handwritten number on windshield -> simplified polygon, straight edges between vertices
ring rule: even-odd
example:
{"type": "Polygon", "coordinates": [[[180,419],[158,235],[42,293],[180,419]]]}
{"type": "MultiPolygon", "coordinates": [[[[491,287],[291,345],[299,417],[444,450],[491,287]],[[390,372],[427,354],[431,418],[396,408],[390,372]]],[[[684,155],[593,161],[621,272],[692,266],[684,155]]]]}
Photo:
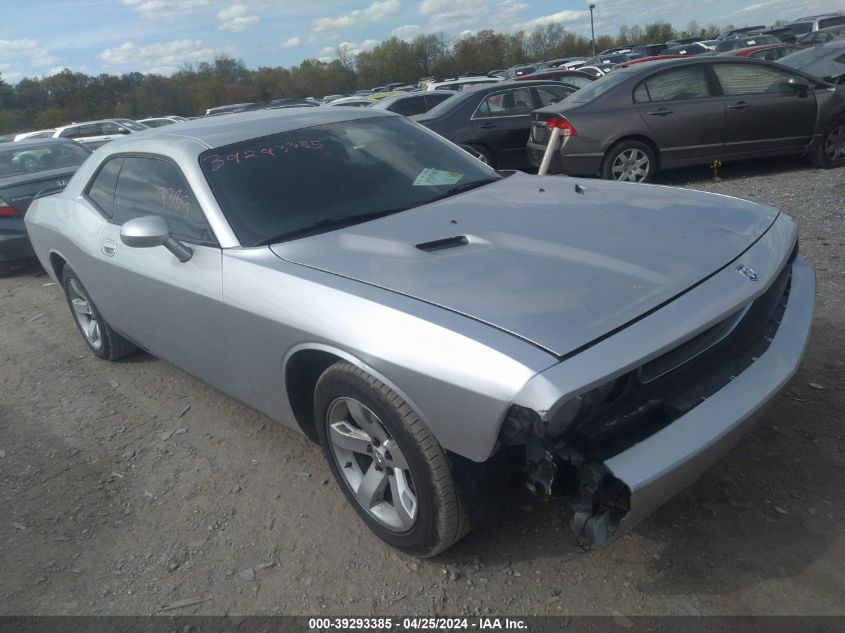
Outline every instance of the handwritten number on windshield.
{"type": "Polygon", "coordinates": [[[202,161],[210,165],[210,169],[213,173],[218,170],[228,163],[240,164],[244,161],[261,156],[275,158],[280,154],[284,155],[296,150],[319,150],[325,147],[320,141],[310,140],[303,140],[299,141],[291,141],[275,146],[247,150],[236,152],[223,156],[219,154],[206,155],[202,161]]]}

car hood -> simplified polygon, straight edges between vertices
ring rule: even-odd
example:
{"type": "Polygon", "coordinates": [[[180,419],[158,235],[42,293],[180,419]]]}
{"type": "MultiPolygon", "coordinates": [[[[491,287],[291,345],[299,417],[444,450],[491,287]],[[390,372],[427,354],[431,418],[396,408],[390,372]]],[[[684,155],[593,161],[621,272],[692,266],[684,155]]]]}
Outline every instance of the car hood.
{"type": "Polygon", "coordinates": [[[401,293],[474,318],[527,340],[560,357],[620,327],[677,296],[734,260],[768,229],[777,217],[778,210],[727,196],[655,186],[555,177],[540,177],[518,174],[472,191],[366,223],[272,246],[272,251],[282,259],[401,293]]]}

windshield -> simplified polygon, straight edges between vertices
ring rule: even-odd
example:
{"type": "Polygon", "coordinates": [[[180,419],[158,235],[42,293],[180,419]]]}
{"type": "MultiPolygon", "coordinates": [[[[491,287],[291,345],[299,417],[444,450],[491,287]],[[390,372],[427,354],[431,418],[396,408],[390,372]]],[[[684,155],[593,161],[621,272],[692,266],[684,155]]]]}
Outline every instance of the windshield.
{"type": "Polygon", "coordinates": [[[6,177],[80,165],[92,153],[87,148],[72,142],[58,142],[42,145],[29,145],[23,148],[8,149],[0,151],[0,177],[6,177]]]}
{"type": "Polygon", "coordinates": [[[628,79],[630,74],[622,72],[615,72],[601,77],[568,96],[566,102],[586,103],[595,100],[609,90],[628,79]]]}
{"type": "Polygon", "coordinates": [[[285,132],[209,150],[200,156],[200,165],[223,211],[242,245],[255,246],[329,230],[415,207],[501,178],[497,173],[464,151],[402,117],[387,116],[340,122],[285,132]]]}

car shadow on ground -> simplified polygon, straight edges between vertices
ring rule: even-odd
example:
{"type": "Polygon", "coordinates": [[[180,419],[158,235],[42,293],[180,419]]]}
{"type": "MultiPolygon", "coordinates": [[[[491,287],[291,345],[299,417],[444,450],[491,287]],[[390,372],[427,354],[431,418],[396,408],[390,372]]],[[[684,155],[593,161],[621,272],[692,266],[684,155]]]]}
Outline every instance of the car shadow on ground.
{"type": "Polygon", "coordinates": [[[751,160],[723,162],[715,169],[710,165],[700,165],[666,171],[658,173],[654,180],[655,184],[674,186],[694,185],[701,182],[711,182],[716,178],[727,180],[775,175],[779,173],[816,169],[809,164],[806,157],[794,155],[751,160]]]}

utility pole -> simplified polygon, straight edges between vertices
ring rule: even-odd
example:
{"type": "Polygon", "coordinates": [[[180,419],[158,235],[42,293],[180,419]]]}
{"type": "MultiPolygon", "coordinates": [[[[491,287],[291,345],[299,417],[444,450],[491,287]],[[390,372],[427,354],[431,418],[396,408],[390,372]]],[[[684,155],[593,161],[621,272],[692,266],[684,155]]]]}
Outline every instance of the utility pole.
{"type": "Polygon", "coordinates": [[[591,28],[592,55],[595,56],[596,54],[596,47],[594,27],[593,12],[595,8],[596,4],[590,4],[589,7],[590,12],[591,28]]]}

